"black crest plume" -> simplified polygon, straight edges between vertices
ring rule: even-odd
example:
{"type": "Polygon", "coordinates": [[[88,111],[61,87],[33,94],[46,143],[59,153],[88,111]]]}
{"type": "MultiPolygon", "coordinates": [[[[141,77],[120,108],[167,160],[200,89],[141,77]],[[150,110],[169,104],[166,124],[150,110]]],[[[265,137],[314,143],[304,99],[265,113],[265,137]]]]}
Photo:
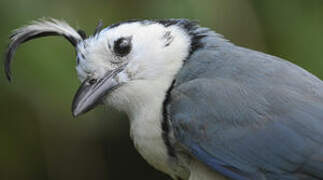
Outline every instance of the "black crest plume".
{"type": "Polygon", "coordinates": [[[11,82],[11,63],[16,50],[19,46],[21,44],[30,40],[42,37],[51,36],[62,36],[66,38],[75,48],[77,43],[81,41],[86,38],[84,31],[77,31],[65,22],[54,19],[44,20],[43,18],[42,20],[34,21],[29,25],[25,26],[14,31],[10,38],[11,42],[9,44],[6,54],[4,64],[5,71],[7,79],[11,82]]]}

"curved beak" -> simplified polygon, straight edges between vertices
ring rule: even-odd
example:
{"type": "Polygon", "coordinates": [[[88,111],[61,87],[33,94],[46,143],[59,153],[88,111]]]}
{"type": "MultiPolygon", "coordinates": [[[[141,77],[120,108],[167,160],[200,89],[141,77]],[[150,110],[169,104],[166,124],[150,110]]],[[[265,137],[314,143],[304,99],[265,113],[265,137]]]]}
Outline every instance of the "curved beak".
{"type": "Polygon", "coordinates": [[[72,105],[72,113],[74,117],[78,116],[87,112],[91,110],[97,106],[98,104],[102,103],[103,98],[110,92],[118,86],[120,84],[115,80],[115,76],[124,69],[125,65],[120,67],[114,70],[107,72],[105,76],[104,77],[93,82],[93,80],[89,79],[84,80],[83,82],[77,91],[74,97],[72,105]]]}

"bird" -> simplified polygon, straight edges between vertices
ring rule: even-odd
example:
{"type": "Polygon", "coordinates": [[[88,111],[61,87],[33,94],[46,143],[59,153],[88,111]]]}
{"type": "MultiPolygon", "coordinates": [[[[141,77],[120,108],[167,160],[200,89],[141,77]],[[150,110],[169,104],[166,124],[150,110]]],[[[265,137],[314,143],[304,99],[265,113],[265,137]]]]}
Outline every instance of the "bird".
{"type": "Polygon", "coordinates": [[[222,179],[245,180],[314,180],[323,179],[323,83],[319,78],[302,68],[284,59],[261,52],[236,45],[210,28],[202,27],[199,22],[186,19],[138,20],[124,21],[105,27],[101,20],[95,29],[94,33],[89,36],[82,30],[77,30],[64,21],[50,18],[37,20],[14,31],[10,39],[4,62],[5,76],[11,81],[11,65],[13,57],[19,45],[33,39],[48,36],[62,36],[72,44],[76,51],[76,71],[81,84],[74,97],[72,104],[72,115],[76,117],[89,111],[100,105],[105,105],[127,113],[130,125],[130,135],[136,149],[147,162],[156,169],[167,174],[174,180],[214,180],[222,179]]]}

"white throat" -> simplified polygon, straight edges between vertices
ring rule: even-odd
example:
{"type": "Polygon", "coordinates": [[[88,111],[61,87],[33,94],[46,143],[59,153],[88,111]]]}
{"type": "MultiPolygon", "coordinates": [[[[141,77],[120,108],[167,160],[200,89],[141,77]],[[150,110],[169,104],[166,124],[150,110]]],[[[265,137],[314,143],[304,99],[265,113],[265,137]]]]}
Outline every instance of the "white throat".
{"type": "MultiPolygon", "coordinates": [[[[141,155],[154,167],[169,174],[173,174],[169,167],[168,160],[169,160],[165,143],[162,138],[162,132],[161,125],[163,118],[162,114],[163,106],[167,91],[173,81],[176,74],[182,66],[184,59],[189,55],[190,39],[185,31],[176,26],[172,26],[167,28],[175,38],[170,46],[170,50],[162,56],[155,55],[153,59],[152,55],[146,59],[139,59],[142,61],[146,61],[152,64],[145,75],[150,77],[141,78],[138,80],[131,80],[112,92],[106,99],[106,103],[122,111],[126,112],[130,120],[130,133],[135,146],[141,155]],[[148,75],[151,71],[151,76],[148,75]],[[157,64],[155,67],[153,63],[157,64]],[[157,76],[156,73],[160,73],[157,76]]],[[[158,25],[156,28],[160,28],[158,25]]]]}
{"type": "Polygon", "coordinates": [[[167,152],[167,148],[162,137],[162,132],[161,125],[163,118],[162,113],[163,107],[163,103],[165,96],[166,92],[170,85],[170,83],[166,83],[162,81],[151,81],[149,84],[145,81],[139,81],[134,84],[125,85],[125,87],[121,87],[120,92],[118,88],[119,93],[115,94],[110,98],[109,98],[107,103],[116,105],[116,101],[120,101],[120,98],[123,98],[123,102],[129,102],[125,104],[119,104],[119,109],[124,110],[127,114],[130,120],[130,135],[133,141],[134,145],[137,150],[147,162],[157,169],[171,175],[174,174],[173,169],[169,168],[169,160],[167,152]],[[121,93],[130,94],[134,93],[133,95],[125,96],[120,97],[121,93]]]}

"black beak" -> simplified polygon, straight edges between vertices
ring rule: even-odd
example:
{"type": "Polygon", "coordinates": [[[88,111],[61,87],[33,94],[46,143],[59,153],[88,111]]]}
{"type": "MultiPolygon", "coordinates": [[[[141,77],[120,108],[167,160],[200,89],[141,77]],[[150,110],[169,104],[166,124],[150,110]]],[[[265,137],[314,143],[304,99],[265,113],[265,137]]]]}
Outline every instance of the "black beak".
{"type": "Polygon", "coordinates": [[[105,96],[119,85],[119,83],[115,80],[115,76],[121,71],[124,69],[124,66],[121,67],[116,69],[108,72],[103,78],[97,80],[91,79],[86,79],[81,85],[77,91],[74,97],[72,105],[72,113],[74,117],[78,116],[89,111],[94,108],[99,104],[100,104],[105,96]]]}

